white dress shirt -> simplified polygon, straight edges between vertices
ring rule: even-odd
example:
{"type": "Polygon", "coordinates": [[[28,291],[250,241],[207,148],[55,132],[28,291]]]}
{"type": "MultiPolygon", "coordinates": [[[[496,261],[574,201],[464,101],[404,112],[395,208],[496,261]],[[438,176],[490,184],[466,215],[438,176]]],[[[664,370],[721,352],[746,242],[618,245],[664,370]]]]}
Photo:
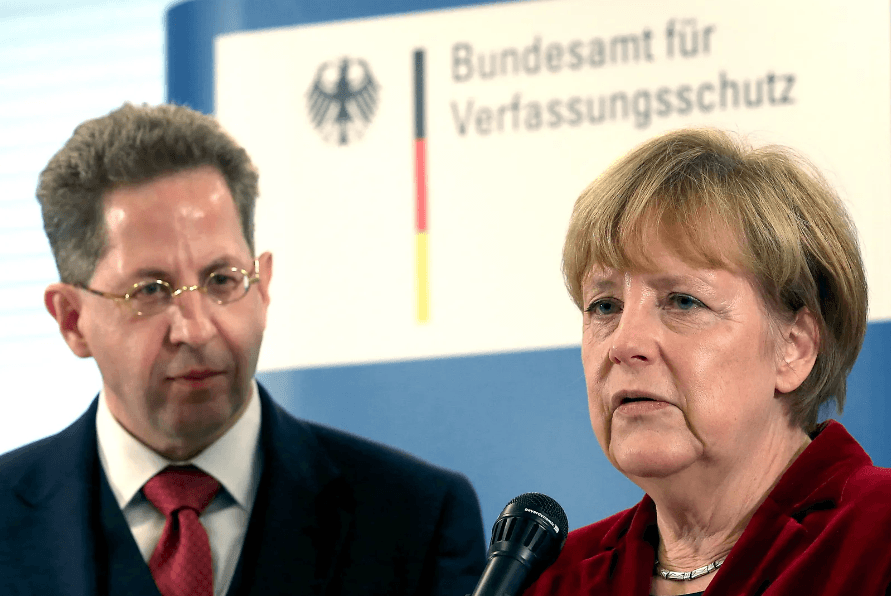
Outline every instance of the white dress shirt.
{"type": "Polygon", "coordinates": [[[148,480],[169,465],[193,465],[220,481],[222,488],[199,518],[207,531],[210,545],[214,577],[214,595],[219,596],[226,594],[233,577],[245,537],[258,486],[262,464],[259,443],[261,412],[257,383],[253,381],[248,407],[238,421],[221,437],[191,460],[174,462],[158,454],[128,433],[113,416],[108,407],[104,391],[100,392],[96,423],[100,461],[113,493],[145,561],[149,561],[165,525],[165,518],[144,496],[141,489],[148,480]]]}

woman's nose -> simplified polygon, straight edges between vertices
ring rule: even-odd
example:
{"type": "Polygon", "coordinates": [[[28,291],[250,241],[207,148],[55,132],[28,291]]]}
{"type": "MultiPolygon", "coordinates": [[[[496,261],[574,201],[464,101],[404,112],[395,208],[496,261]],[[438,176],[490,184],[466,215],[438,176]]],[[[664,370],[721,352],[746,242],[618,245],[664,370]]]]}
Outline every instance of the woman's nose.
{"type": "Polygon", "coordinates": [[[610,345],[608,357],[613,364],[640,365],[652,362],[657,353],[657,338],[659,330],[659,320],[658,313],[643,303],[633,304],[626,304],[618,323],[610,337],[610,345]]]}

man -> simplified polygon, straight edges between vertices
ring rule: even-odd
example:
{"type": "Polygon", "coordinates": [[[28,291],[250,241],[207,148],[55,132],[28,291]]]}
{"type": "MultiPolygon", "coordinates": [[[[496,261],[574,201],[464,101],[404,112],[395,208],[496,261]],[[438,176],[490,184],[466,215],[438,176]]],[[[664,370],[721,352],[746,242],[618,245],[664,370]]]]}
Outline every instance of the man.
{"type": "Polygon", "coordinates": [[[83,416],[63,432],[0,457],[0,594],[143,595],[342,594],[346,595],[463,594],[471,592],[484,564],[481,519],[475,494],[465,478],[382,446],[289,416],[254,379],[270,296],[272,254],[254,255],[253,214],[258,178],[247,154],[211,118],[179,106],[127,106],[81,125],[41,174],[37,194],[61,280],[46,288],[45,304],[75,356],[95,358],[103,380],[100,394],[83,416]]]}

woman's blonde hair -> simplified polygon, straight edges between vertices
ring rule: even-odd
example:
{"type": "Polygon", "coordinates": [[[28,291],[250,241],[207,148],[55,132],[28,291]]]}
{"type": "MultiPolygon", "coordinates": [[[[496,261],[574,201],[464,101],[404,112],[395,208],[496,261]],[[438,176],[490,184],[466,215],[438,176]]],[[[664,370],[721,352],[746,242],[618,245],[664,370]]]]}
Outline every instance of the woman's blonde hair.
{"type": "Polygon", "coordinates": [[[840,413],[844,406],[847,377],[863,342],[867,320],[867,283],[853,223],[835,192],[811,164],[786,147],[772,146],[753,149],[724,132],[710,129],[691,129],[672,132],[648,141],[611,166],[580,195],[573,210],[563,252],[563,271],[566,285],[576,305],[582,310],[582,283],[595,265],[621,269],[637,266],[654,226],[675,232],[674,243],[686,258],[712,266],[736,265],[754,276],[770,316],[789,322],[805,306],[817,319],[820,337],[818,355],[812,371],[799,388],[787,397],[792,421],[809,432],[816,427],[821,407],[834,400],[840,413]],[[732,263],[728,263],[729,248],[720,245],[728,230],[740,242],[732,263]]]}

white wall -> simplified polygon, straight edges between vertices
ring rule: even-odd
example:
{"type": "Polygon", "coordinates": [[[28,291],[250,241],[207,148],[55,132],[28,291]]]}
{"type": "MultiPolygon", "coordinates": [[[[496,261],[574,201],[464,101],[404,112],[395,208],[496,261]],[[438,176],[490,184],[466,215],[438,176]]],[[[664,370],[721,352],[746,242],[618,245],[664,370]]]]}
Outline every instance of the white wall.
{"type": "Polygon", "coordinates": [[[99,388],[99,375],[92,360],[82,361],[71,354],[43,306],[43,287],[59,279],[42,228],[39,206],[34,195],[38,175],[54,152],[58,150],[78,123],[110,111],[125,101],[158,103],[164,100],[164,12],[171,0],[118,0],[111,2],[80,0],[0,0],[0,248],[0,374],[3,399],[0,417],[0,453],[62,429],[84,410],[99,388]]]}

